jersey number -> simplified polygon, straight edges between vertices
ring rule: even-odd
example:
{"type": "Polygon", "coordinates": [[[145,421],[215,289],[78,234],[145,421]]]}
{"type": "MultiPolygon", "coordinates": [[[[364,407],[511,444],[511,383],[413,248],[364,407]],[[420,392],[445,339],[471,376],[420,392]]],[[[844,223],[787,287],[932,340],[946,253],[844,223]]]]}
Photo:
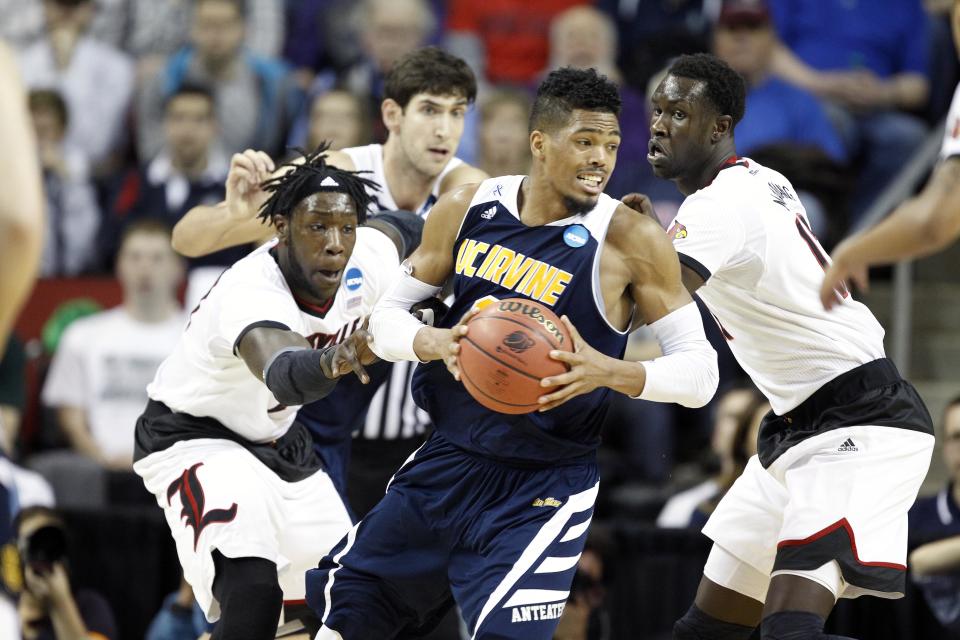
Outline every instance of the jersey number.
{"type": "MultiPolygon", "coordinates": [[[[805,242],[820,266],[825,272],[829,264],[829,260],[805,219],[802,215],[797,215],[795,223],[798,231],[801,237],[805,242]]],[[[849,290],[841,283],[835,290],[842,298],[846,299],[849,295],[849,290]]]]}

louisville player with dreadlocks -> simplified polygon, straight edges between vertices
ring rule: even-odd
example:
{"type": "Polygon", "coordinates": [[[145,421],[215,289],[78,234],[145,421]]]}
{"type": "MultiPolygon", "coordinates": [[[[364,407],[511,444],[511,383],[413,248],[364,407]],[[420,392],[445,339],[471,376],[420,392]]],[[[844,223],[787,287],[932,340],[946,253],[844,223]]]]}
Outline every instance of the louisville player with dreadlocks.
{"type": "Polygon", "coordinates": [[[369,179],[326,164],[323,146],[265,186],[271,195],[261,208],[260,217],[273,223],[278,236],[229,268],[197,306],[174,353],[163,362],[148,389],[149,402],[137,425],[134,468],[165,513],[185,575],[209,621],[220,620],[212,638],[274,638],[283,600],[296,601],[304,598],[304,575],[351,527],[348,511],[312,447],[309,433],[295,418],[300,406],[330,394],[339,377],[353,372],[365,383],[369,378],[363,367],[376,359],[368,349],[369,336],[361,325],[398,267],[401,251],[388,235],[362,226],[371,200],[369,179]],[[349,276],[362,271],[361,283],[349,276]]]}

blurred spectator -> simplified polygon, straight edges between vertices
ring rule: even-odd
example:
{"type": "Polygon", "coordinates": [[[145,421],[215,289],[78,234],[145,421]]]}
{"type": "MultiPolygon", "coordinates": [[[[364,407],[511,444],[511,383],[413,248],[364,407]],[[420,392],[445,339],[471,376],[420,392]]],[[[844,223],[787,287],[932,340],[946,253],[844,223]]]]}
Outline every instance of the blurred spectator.
{"type": "Polygon", "coordinates": [[[41,259],[40,273],[42,277],[73,276],[91,269],[96,264],[97,233],[100,226],[101,216],[96,197],[96,192],[88,174],[88,161],[86,155],[65,139],[70,117],[67,106],[59,93],[52,90],[32,90],[27,99],[38,146],[38,153],[42,169],[44,191],[48,216],[43,253],[41,259]]]}
{"type": "MultiPolygon", "coordinates": [[[[841,217],[839,204],[829,207],[833,215],[829,215],[823,203],[830,201],[835,180],[841,182],[833,189],[843,191],[842,167],[847,162],[846,151],[823,106],[816,96],[773,75],[771,61],[777,41],[766,2],[762,0],[727,0],[723,5],[714,31],[713,52],[744,77],[747,86],[746,111],[735,132],[737,152],[741,155],[754,157],[760,162],[790,176],[806,209],[808,218],[815,233],[822,236],[828,232],[830,219],[841,217]]],[[[833,200],[842,200],[842,193],[833,200]]]]}
{"type": "Polygon", "coordinates": [[[0,448],[12,456],[14,452],[21,421],[26,402],[26,384],[25,380],[26,362],[26,353],[22,342],[16,336],[11,335],[6,344],[6,349],[0,356],[0,448]]]}
{"type": "Polygon", "coordinates": [[[247,148],[261,149],[273,154],[281,152],[287,129],[301,105],[302,95],[287,67],[282,62],[246,50],[243,45],[248,20],[243,0],[196,0],[193,6],[190,31],[191,45],[171,56],[158,74],[143,87],[138,107],[138,150],[142,162],[150,161],[161,149],[163,137],[163,112],[166,99],[182,84],[189,82],[211,86],[215,95],[222,142],[227,153],[239,152],[247,148]]]}
{"type": "Polygon", "coordinates": [[[447,42],[449,50],[466,61],[478,77],[494,84],[509,84],[517,86],[526,86],[534,82],[537,76],[547,65],[549,48],[548,35],[551,19],[574,5],[588,4],[585,0],[487,0],[483,2],[472,0],[451,0],[447,22],[447,42]]]}
{"type": "Polygon", "coordinates": [[[714,475],[701,483],[672,496],[663,507],[657,519],[657,526],[665,528],[684,528],[702,525],[705,521],[705,512],[712,509],[743,471],[749,458],[756,450],[756,432],[753,428],[755,422],[759,427],[759,418],[755,420],[755,416],[761,408],[760,419],[769,407],[757,390],[752,387],[733,387],[717,399],[713,431],[711,438],[711,450],[717,470],[714,475]]]}
{"type": "Polygon", "coordinates": [[[782,45],[776,48],[773,58],[774,70],[787,80],[816,94],[827,101],[828,111],[850,155],[861,168],[851,204],[851,222],[856,223],[922,142],[927,128],[921,120],[902,112],[922,109],[926,104],[929,91],[927,72],[929,42],[926,16],[921,0],[875,0],[871,2],[851,2],[847,0],[823,0],[813,3],[802,0],[771,0],[769,4],[782,45]]]}
{"type": "Polygon", "coordinates": [[[531,160],[528,125],[531,100],[527,94],[517,90],[501,89],[488,94],[479,107],[479,152],[478,167],[491,176],[516,175],[525,175],[529,172],[531,160]]]}
{"type": "Polygon", "coordinates": [[[127,470],[132,467],[134,425],[146,402],[146,388],[160,363],[172,350],[182,330],[183,316],[176,296],[183,274],[182,264],[170,245],[170,232],[161,222],[141,221],[125,230],[117,263],[117,275],[123,291],[123,305],[76,321],[65,331],[54,356],[42,393],[43,404],[56,410],[58,421],[71,444],[72,452],[50,452],[35,457],[31,464],[52,482],[60,504],[102,504],[104,500],[102,469],[127,470]]]}
{"type": "Polygon", "coordinates": [[[43,37],[26,47],[21,53],[20,61],[25,83],[32,88],[56,89],[61,92],[67,104],[70,115],[66,141],[86,154],[94,166],[102,166],[122,149],[126,120],[134,85],[134,67],[128,56],[110,45],[100,42],[88,34],[88,27],[97,8],[92,0],[43,0],[45,31],[43,37]]]}
{"type": "MultiPolygon", "coordinates": [[[[54,498],[52,489],[45,479],[37,473],[23,468],[15,464],[17,436],[26,401],[25,394],[26,355],[22,343],[12,335],[7,344],[6,352],[0,359],[0,484],[13,494],[15,509],[36,505],[53,506],[54,498]]],[[[4,545],[0,534],[0,548],[4,545]]],[[[0,591],[2,591],[2,577],[0,577],[0,591]]]]}
{"type": "MultiPolygon", "coordinates": [[[[225,198],[224,184],[229,167],[229,158],[217,141],[218,123],[213,93],[206,86],[184,82],[165,101],[163,121],[164,144],[154,158],[137,169],[126,173],[117,188],[110,217],[101,242],[103,256],[111,259],[115,256],[123,229],[131,224],[144,219],[158,220],[172,228],[189,209],[200,204],[213,204],[225,198]]],[[[222,252],[191,262],[191,266],[230,264],[246,253],[244,247],[232,251],[222,252]]]]}
{"type": "Polygon", "coordinates": [[[956,633],[960,633],[960,396],[949,402],[944,412],[942,431],[942,453],[948,476],[948,482],[936,495],[918,498],[909,514],[909,527],[910,547],[915,548],[910,555],[909,562],[914,580],[920,588],[932,612],[943,627],[956,633]]]}
{"type": "Polygon", "coordinates": [[[291,134],[288,147],[302,147],[313,150],[323,141],[329,141],[333,151],[372,143],[372,119],[367,101],[363,98],[345,89],[334,89],[314,96],[309,104],[308,117],[304,122],[298,122],[291,134]]]}
{"type": "MultiPolygon", "coordinates": [[[[367,100],[367,113],[378,114],[384,95],[384,83],[386,75],[400,57],[426,44],[437,25],[431,6],[426,0],[364,0],[357,4],[351,18],[352,31],[358,35],[360,47],[360,58],[343,71],[319,74],[313,83],[310,93],[315,96],[325,93],[337,86],[367,100]]],[[[387,132],[380,118],[372,118],[373,140],[385,141],[387,132]]]]}
{"type": "Polygon", "coordinates": [[[30,507],[19,512],[14,522],[23,576],[24,588],[20,596],[19,610],[23,640],[71,640],[97,638],[101,640],[116,640],[118,636],[114,614],[109,604],[101,594],[89,589],[74,590],[71,585],[68,564],[68,534],[64,520],[55,510],[44,507],[30,507]]]}
{"type": "Polygon", "coordinates": [[[359,54],[359,47],[354,38],[350,24],[354,8],[351,0],[293,0],[287,3],[286,36],[282,55],[295,69],[304,87],[308,86],[317,72],[325,69],[342,70],[359,54]]]}
{"type": "Polygon", "coordinates": [[[645,177],[653,177],[646,159],[649,130],[645,97],[622,82],[622,75],[616,64],[618,45],[616,28],[611,18],[597,9],[589,6],[577,6],[562,12],[554,18],[550,25],[549,58],[549,68],[554,69],[566,66],[582,68],[595,68],[620,86],[622,105],[619,119],[621,134],[621,142],[618,152],[616,169],[611,176],[606,189],[608,194],[617,197],[638,189],[638,183],[645,177]]]}
{"type": "Polygon", "coordinates": [[[178,590],[168,595],[165,599],[161,608],[151,621],[144,640],[197,640],[210,628],[199,605],[196,601],[191,587],[182,576],[178,590]]]}
{"type": "Polygon", "coordinates": [[[706,50],[709,21],[706,16],[705,5],[717,4],[719,0],[668,0],[660,1],[638,0],[596,0],[596,6],[614,20],[619,34],[619,65],[626,75],[626,82],[640,91],[646,87],[653,75],[668,65],[671,59],[682,54],[699,52],[706,50]]]}

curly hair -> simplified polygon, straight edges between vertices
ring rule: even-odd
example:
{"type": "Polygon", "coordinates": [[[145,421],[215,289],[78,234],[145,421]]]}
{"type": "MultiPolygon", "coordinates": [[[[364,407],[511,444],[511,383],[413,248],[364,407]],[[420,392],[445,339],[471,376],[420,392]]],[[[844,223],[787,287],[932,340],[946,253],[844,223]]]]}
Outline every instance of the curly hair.
{"type": "Polygon", "coordinates": [[[550,72],[540,85],[530,114],[529,131],[539,130],[544,131],[553,130],[567,123],[573,110],[579,109],[609,113],[619,116],[622,101],[617,86],[606,77],[592,68],[582,69],[571,67],[566,67],[550,72]]]}
{"type": "Polygon", "coordinates": [[[318,192],[333,192],[346,194],[355,204],[359,224],[365,223],[367,211],[371,204],[379,206],[377,199],[369,192],[381,190],[377,183],[360,175],[367,172],[348,171],[326,164],[326,153],[330,146],[329,142],[322,142],[313,153],[297,149],[304,161],[300,163],[292,161],[281,166],[294,168],[263,183],[262,189],[271,194],[269,198],[260,208],[259,218],[264,222],[269,222],[275,214],[290,218],[296,205],[305,198],[318,192]]]}
{"type": "Polygon", "coordinates": [[[441,96],[455,95],[465,97],[468,103],[474,103],[477,92],[477,83],[474,73],[463,60],[434,46],[414,50],[398,59],[387,75],[384,86],[384,98],[395,100],[404,109],[415,95],[425,93],[441,96]]]}
{"type": "Polygon", "coordinates": [[[732,116],[734,125],[742,119],[745,109],[746,90],[744,79],[724,61],[714,55],[703,53],[689,55],[682,55],[668,68],[668,75],[704,81],[707,97],[719,114],[732,116]]]}

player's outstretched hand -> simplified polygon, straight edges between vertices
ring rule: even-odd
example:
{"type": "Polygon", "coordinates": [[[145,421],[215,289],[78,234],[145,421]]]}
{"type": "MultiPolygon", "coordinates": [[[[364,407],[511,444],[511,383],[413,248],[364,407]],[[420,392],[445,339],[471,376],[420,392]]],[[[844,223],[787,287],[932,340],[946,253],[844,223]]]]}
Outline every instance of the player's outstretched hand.
{"type": "Polygon", "coordinates": [[[847,257],[843,244],[841,243],[835,251],[832,257],[832,262],[826,270],[820,292],[820,298],[824,308],[828,310],[842,302],[844,293],[847,289],[847,283],[852,282],[862,291],[867,291],[869,287],[868,267],[864,264],[858,264],[847,257]]]}
{"type": "Polygon", "coordinates": [[[469,309],[461,318],[458,323],[451,328],[447,341],[445,351],[443,358],[447,368],[456,380],[460,382],[460,374],[458,364],[458,359],[460,348],[459,341],[467,334],[468,330],[467,324],[474,315],[479,312],[480,308],[475,306],[469,309]]]}
{"type": "Polygon", "coordinates": [[[573,342],[573,351],[552,350],[549,355],[553,359],[566,363],[569,370],[562,374],[543,378],[540,383],[542,387],[561,386],[555,391],[539,398],[540,405],[539,411],[546,411],[554,408],[573,398],[605,385],[605,381],[610,379],[610,371],[606,365],[609,358],[587,344],[565,314],[560,318],[568,330],[573,342]]]}
{"type": "Polygon", "coordinates": [[[370,348],[373,339],[371,334],[364,329],[359,329],[338,346],[331,361],[331,370],[335,378],[354,372],[364,385],[369,381],[369,376],[363,367],[376,361],[377,357],[370,348]]]}
{"type": "Polygon", "coordinates": [[[622,202],[629,207],[655,220],[658,220],[651,199],[647,196],[640,193],[631,193],[626,195],[622,198],[622,202]]]}
{"type": "Polygon", "coordinates": [[[261,189],[262,183],[270,178],[275,168],[273,161],[265,152],[248,149],[241,153],[236,153],[232,155],[226,185],[226,197],[227,207],[231,217],[237,220],[245,220],[253,218],[258,215],[260,207],[266,200],[269,195],[261,189]]]}

